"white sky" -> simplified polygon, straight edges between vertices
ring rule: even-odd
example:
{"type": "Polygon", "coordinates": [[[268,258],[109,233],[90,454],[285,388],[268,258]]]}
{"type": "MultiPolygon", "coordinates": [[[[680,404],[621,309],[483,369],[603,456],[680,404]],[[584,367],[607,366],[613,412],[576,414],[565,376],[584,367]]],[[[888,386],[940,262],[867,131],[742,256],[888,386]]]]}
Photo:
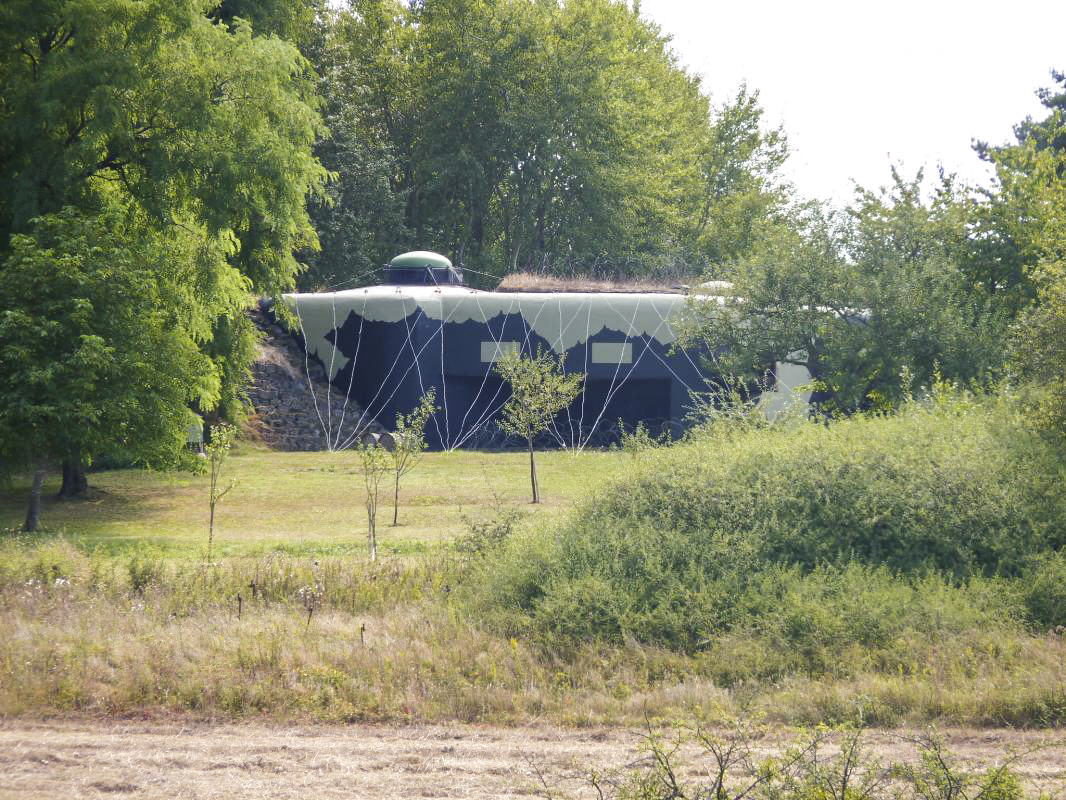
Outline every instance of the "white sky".
{"type": "Polygon", "coordinates": [[[902,163],[907,176],[923,165],[931,176],[939,163],[971,182],[987,182],[986,170],[971,149],[972,138],[1001,143],[1012,137],[1012,125],[1028,115],[1044,116],[1034,90],[1051,84],[1050,69],[1066,70],[1066,0],[894,0],[792,0],[641,0],[640,11],[672,36],[675,50],[684,66],[701,75],[714,103],[723,103],[745,79],[750,89],[758,89],[769,125],[783,124],[794,153],[786,168],[801,195],[846,203],[852,198],[852,179],[871,189],[888,183],[891,163],[902,163]]]}

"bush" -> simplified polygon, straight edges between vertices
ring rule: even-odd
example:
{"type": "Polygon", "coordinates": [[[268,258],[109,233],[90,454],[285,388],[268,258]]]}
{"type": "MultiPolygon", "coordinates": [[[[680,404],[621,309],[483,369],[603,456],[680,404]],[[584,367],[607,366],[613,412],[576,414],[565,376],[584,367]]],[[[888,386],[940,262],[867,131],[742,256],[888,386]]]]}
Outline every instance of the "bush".
{"type": "Polygon", "coordinates": [[[565,537],[582,537],[582,532],[636,523],[687,537],[719,541],[725,552],[735,552],[764,561],[814,565],[855,560],[904,572],[938,569],[961,579],[976,574],[1019,574],[1029,554],[1061,546],[1066,535],[1066,503],[1049,464],[1050,455],[1015,420],[1010,408],[945,396],[930,406],[914,405],[896,416],[858,417],[822,424],[806,421],[783,428],[709,430],[688,445],[666,451],[586,503],[565,537]]]}
{"type": "Polygon", "coordinates": [[[748,628],[800,652],[796,661],[815,671],[845,641],[880,647],[890,638],[918,630],[924,636],[1018,618],[1024,614],[1006,585],[976,579],[1017,577],[1038,554],[1060,547],[1066,531],[1066,502],[1055,485],[1048,452],[1017,423],[1009,406],[942,391],[927,404],[912,404],[897,415],[835,420],[827,424],[796,420],[784,427],[710,426],[682,445],[647,452],[625,476],[604,487],[560,526],[519,536],[486,563],[473,597],[487,616],[513,630],[530,630],[558,647],[584,639],[623,641],[626,637],[692,651],[726,632],[748,628]]]}
{"type": "Polygon", "coordinates": [[[1023,800],[1028,795],[1017,766],[1022,757],[1009,753],[1002,763],[981,769],[964,764],[950,752],[936,732],[915,737],[899,737],[898,744],[912,751],[908,759],[886,765],[869,752],[862,732],[847,728],[834,730],[822,727],[796,737],[778,756],[769,758],[756,756],[769,729],[756,725],[736,723],[720,732],[695,724],[663,730],[648,729],[641,746],[645,757],[620,770],[605,770],[601,765],[591,766],[582,772],[587,784],[601,798],[613,800],[698,800],[702,798],[730,798],[734,800],[915,800],[1023,800]],[[685,755],[696,753],[696,764],[686,764],[685,755]]]}
{"type": "Polygon", "coordinates": [[[1036,558],[1032,567],[1021,582],[1023,588],[1023,599],[1029,621],[1038,629],[1047,630],[1066,625],[1066,555],[1059,553],[1046,553],[1036,558]]]}

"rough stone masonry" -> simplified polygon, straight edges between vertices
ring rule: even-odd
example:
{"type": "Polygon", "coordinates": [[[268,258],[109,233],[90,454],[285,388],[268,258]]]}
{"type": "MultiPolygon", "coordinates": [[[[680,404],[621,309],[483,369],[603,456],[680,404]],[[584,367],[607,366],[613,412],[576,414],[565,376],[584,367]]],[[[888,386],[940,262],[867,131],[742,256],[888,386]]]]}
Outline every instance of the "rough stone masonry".
{"type": "Polygon", "coordinates": [[[249,432],[264,443],[276,449],[290,451],[317,451],[337,448],[350,442],[364,430],[379,433],[384,431],[375,421],[362,419],[362,409],[329,384],[322,366],[316,359],[307,357],[301,343],[274,320],[269,313],[257,308],[249,314],[262,335],[259,347],[259,356],[252,368],[252,381],[247,393],[255,411],[248,423],[249,432]]]}

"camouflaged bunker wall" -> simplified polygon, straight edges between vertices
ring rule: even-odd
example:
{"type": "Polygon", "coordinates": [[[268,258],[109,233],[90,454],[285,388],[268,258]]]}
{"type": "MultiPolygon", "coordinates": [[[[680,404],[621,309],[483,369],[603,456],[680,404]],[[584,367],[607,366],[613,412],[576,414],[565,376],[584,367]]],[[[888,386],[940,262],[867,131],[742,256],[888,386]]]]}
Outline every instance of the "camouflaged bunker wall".
{"type": "Polygon", "coordinates": [[[534,353],[539,348],[565,357],[565,370],[586,373],[585,389],[572,406],[557,415],[554,437],[568,444],[603,441],[616,432],[619,418],[630,429],[642,421],[653,430],[669,429],[677,433],[692,391],[707,388],[700,354],[673,350],[676,334],[672,324],[686,299],[679,294],[533,293],[484,292],[460,286],[383,285],[331,293],[286,295],[285,300],[296,313],[308,353],[322,362],[331,381],[386,427],[391,427],[396,413],[411,410],[425,391],[434,386],[440,410],[427,431],[434,448],[484,443],[491,421],[509,393],[491,366],[508,347],[534,353]]]}

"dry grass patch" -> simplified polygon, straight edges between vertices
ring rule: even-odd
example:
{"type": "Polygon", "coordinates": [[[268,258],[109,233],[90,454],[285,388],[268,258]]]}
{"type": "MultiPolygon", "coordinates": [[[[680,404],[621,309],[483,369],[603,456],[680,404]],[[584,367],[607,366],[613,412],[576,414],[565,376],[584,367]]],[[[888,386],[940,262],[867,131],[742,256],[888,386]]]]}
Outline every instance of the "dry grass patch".
{"type": "Polygon", "coordinates": [[[719,716],[761,711],[771,720],[789,723],[848,721],[887,725],[935,720],[960,724],[1057,725],[1066,719],[1066,640],[1053,633],[1042,637],[1008,629],[993,642],[981,632],[941,642],[915,641],[899,651],[907,665],[859,668],[852,676],[803,676],[722,684],[714,679],[731,653],[713,646],[693,657],[629,640],[618,646],[586,644],[561,655],[522,636],[511,637],[491,631],[453,600],[455,581],[462,578],[457,554],[443,549],[417,558],[386,558],[374,565],[356,556],[297,557],[279,553],[207,564],[134,554],[127,557],[88,556],[62,542],[29,548],[9,543],[0,552],[0,716],[180,714],[206,718],[342,721],[449,721],[520,724],[536,721],[584,727],[682,718],[715,721],[719,716]]]}
{"type": "Polygon", "coordinates": [[[618,281],[579,276],[568,277],[522,272],[505,275],[497,287],[497,291],[521,292],[579,292],[602,293],[662,293],[675,294],[686,288],[674,283],[644,280],[624,280],[618,281]]]}
{"type": "MultiPolygon", "coordinates": [[[[0,768],[5,776],[0,797],[28,798],[132,796],[142,798],[313,797],[317,798],[462,797],[484,799],[544,796],[542,778],[560,797],[597,798],[595,791],[574,774],[585,768],[618,769],[639,759],[640,732],[625,730],[578,730],[541,725],[502,728],[479,725],[349,725],[203,724],[185,720],[0,722],[0,768]]],[[[964,766],[977,770],[1002,761],[1011,750],[1028,751],[1042,742],[1044,734],[1006,730],[988,731],[945,729],[945,748],[964,766]]],[[[1066,773],[1066,747],[1040,749],[1013,765],[1027,790],[1049,797],[1060,796],[1066,773]]],[[[884,731],[864,735],[869,757],[898,763],[914,756],[905,740],[913,731],[884,731]]],[[[796,734],[775,730],[757,742],[758,755],[779,755],[796,734]]],[[[690,769],[701,764],[698,754],[689,748],[690,769]]]]}

